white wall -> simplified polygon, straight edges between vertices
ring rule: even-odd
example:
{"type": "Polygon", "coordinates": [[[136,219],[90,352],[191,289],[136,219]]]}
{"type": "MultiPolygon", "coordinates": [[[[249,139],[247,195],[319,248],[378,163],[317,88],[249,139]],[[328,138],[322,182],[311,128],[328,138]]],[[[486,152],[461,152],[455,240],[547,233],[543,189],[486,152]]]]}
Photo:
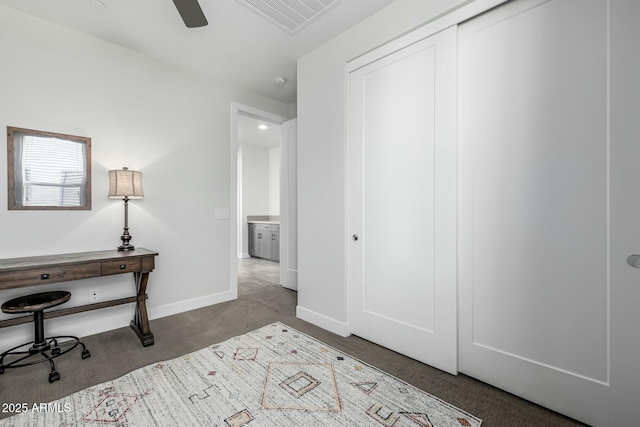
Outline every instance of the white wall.
{"type": "Polygon", "coordinates": [[[459,0],[398,0],[302,58],[298,62],[298,155],[299,273],[298,316],[338,333],[346,332],[347,312],[345,265],[347,231],[345,227],[346,139],[346,106],[347,102],[345,68],[347,62],[469,1],[459,0]]]}
{"type": "Polygon", "coordinates": [[[268,215],[279,215],[280,187],[280,147],[268,148],[246,144],[242,144],[239,148],[238,157],[240,185],[240,198],[241,202],[239,208],[242,230],[241,245],[239,245],[238,258],[248,258],[248,229],[247,216],[268,215]]]}
{"type": "Polygon", "coordinates": [[[280,215],[280,177],[281,173],[280,168],[280,154],[281,152],[280,147],[274,147],[269,149],[269,209],[268,211],[269,215],[280,215]]]}
{"type": "Polygon", "coordinates": [[[242,171],[240,176],[242,189],[241,200],[241,214],[243,231],[242,236],[242,245],[239,256],[243,257],[248,257],[248,231],[247,216],[260,215],[268,215],[270,202],[269,167],[269,149],[265,148],[248,145],[241,145],[239,153],[241,160],[242,171]]]}
{"type": "MultiPolygon", "coordinates": [[[[0,207],[0,258],[112,249],[119,245],[123,219],[123,202],[107,199],[108,183],[106,171],[124,166],[142,171],[146,199],[130,202],[130,222],[133,244],[158,251],[157,267],[150,277],[148,306],[152,318],[159,317],[232,298],[229,273],[229,220],[212,220],[215,207],[230,207],[230,102],[235,101],[285,116],[289,110],[288,106],[228,84],[200,82],[192,75],[120,47],[0,6],[0,56],[5,59],[0,71],[0,128],[16,126],[92,137],[93,173],[92,179],[93,205],[92,211],[10,211],[0,207]]],[[[81,336],[128,325],[133,312],[133,304],[53,319],[47,323],[47,329],[81,336]]],[[[100,288],[101,299],[133,295],[133,280],[125,275],[30,288],[2,291],[2,301],[28,293],[54,289],[70,290],[74,295],[67,306],[88,303],[89,289],[100,288]]],[[[2,330],[0,338],[3,349],[11,342],[26,341],[32,336],[32,325],[22,325],[2,330]]],[[[6,152],[0,151],[0,176],[6,177],[6,152]]],[[[7,201],[6,185],[0,185],[0,200],[7,201]]]]}
{"type": "Polygon", "coordinates": [[[291,118],[296,118],[297,116],[297,102],[294,102],[288,105],[288,113],[289,113],[288,117],[291,118]]]}

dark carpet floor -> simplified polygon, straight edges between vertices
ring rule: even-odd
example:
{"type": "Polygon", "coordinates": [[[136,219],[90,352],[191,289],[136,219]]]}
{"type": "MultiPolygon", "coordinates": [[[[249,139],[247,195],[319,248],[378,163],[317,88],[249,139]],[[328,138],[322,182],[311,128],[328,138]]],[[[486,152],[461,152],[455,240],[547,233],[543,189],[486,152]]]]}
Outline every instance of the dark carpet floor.
{"type": "MultiPolygon", "coordinates": [[[[102,382],[114,379],[138,368],[160,361],[177,357],[277,321],[282,322],[406,381],[482,419],[484,427],[578,426],[582,424],[464,375],[452,376],[355,336],[343,338],[307,323],[295,317],[297,293],[273,284],[273,280],[262,280],[241,275],[239,298],[233,301],[151,321],[151,329],[155,336],[155,345],[143,348],[134,332],[127,327],[83,338],[93,357],[84,361],[80,359],[80,351],[58,358],[56,364],[63,379],[52,384],[48,384],[48,365],[42,364],[32,367],[8,370],[0,378],[0,403],[35,403],[48,402],[102,382]]],[[[6,418],[10,413],[0,412],[0,418],[6,418]]]]}

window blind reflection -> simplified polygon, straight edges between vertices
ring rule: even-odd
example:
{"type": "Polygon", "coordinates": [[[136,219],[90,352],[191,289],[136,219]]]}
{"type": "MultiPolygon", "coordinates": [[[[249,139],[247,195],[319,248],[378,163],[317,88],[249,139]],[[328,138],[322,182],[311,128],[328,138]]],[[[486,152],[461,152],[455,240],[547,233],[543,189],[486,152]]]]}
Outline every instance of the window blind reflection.
{"type": "Polygon", "coordinates": [[[16,187],[21,186],[23,206],[59,206],[66,207],[84,205],[85,179],[85,144],[78,142],[48,137],[23,134],[19,139],[21,147],[16,152],[21,153],[20,158],[22,169],[22,183],[17,183],[16,187]]]}

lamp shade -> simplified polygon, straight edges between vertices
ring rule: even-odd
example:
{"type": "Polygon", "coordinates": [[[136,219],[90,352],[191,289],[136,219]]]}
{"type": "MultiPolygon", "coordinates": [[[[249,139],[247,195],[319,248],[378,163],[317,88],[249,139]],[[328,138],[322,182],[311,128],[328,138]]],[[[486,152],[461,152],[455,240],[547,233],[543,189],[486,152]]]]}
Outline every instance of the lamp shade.
{"type": "Polygon", "coordinates": [[[137,171],[128,170],[128,168],[124,168],[121,170],[113,170],[109,171],[109,179],[110,183],[109,192],[109,198],[123,198],[127,197],[131,199],[140,199],[144,197],[142,186],[142,173],[137,171]]]}

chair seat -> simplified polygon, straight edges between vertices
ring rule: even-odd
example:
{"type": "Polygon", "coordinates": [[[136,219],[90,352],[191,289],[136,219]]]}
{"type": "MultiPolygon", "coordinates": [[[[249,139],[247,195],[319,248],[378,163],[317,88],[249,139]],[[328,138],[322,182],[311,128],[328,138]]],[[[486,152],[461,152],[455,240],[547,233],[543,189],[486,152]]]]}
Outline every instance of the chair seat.
{"type": "Polygon", "coordinates": [[[4,302],[1,307],[2,312],[10,314],[21,313],[26,313],[45,310],[46,309],[60,305],[70,300],[71,293],[67,291],[51,291],[23,296],[4,302]]]}

